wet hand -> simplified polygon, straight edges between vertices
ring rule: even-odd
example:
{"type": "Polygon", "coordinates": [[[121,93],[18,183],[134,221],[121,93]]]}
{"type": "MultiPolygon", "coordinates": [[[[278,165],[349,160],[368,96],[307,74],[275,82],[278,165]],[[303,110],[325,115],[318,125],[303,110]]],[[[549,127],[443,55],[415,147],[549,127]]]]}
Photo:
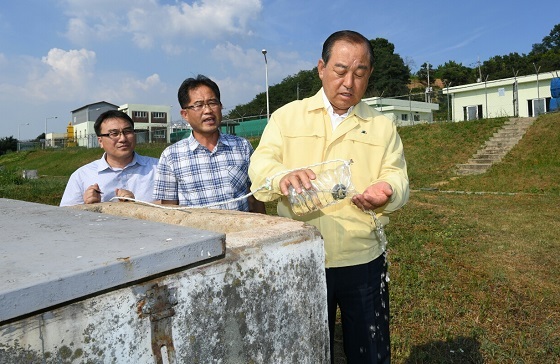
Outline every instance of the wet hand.
{"type": "Polygon", "coordinates": [[[393,194],[393,190],[390,184],[386,182],[379,182],[370,186],[361,194],[354,195],[352,198],[352,202],[359,208],[365,211],[368,210],[373,210],[382,206],[386,204],[390,199],[393,194]]]}
{"type": "Polygon", "coordinates": [[[303,169],[299,170],[293,171],[286,175],[280,180],[279,185],[281,192],[286,196],[290,195],[288,190],[289,186],[293,186],[297,193],[301,193],[305,189],[311,189],[312,187],[311,180],[314,180],[316,177],[315,173],[309,169],[303,169]]]}

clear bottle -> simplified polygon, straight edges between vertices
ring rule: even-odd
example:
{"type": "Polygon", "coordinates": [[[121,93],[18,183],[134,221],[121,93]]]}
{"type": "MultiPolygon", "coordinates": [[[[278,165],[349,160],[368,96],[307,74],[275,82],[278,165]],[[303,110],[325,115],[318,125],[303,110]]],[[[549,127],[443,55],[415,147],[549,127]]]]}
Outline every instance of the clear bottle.
{"type": "Polygon", "coordinates": [[[297,215],[301,216],[319,210],[337,203],[347,197],[351,197],[355,192],[350,179],[350,169],[347,163],[333,169],[328,169],[317,174],[315,179],[311,180],[312,188],[303,190],[299,195],[291,185],[289,188],[289,194],[288,198],[293,212],[297,215]]]}

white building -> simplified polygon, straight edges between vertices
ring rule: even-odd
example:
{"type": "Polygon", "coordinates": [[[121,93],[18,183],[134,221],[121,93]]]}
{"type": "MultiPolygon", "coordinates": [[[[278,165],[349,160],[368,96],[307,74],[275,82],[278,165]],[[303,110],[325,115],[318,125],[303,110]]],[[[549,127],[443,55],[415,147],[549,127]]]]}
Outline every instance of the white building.
{"type": "Polygon", "coordinates": [[[95,103],[89,104],[72,111],[72,125],[74,129],[74,135],[78,145],[90,148],[99,146],[94,129],[94,123],[100,114],[108,110],[119,110],[124,112],[130,116],[134,122],[134,126],[137,133],[137,142],[141,143],[146,142],[170,142],[169,132],[171,121],[170,111],[172,106],[164,105],[126,104],[119,106],[103,101],[95,103]]]}
{"type": "Polygon", "coordinates": [[[128,104],[124,104],[119,107],[118,110],[122,111],[130,116],[134,122],[135,130],[146,130],[147,132],[142,135],[141,133],[137,133],[137,142],[170,142],[171,115],[171,106],[167,105],[128,104]]]}
{"type": "Polygon", "coordinates": [[[65,141],[67,137],[67,133],[47,133],[46,136],[45,141],[45,145],[47,148],[60,147],[64,147],[65,145],[64,141],[65,141]]]}
{"type": "Polygon", "coordinates": [[[72,118],[71,122],[74,129],[74,136],[78,146],[84,146],[88,148],[99,147],[96,134],[95,136],[94,125],[95,121],[100,114],[106,111],[118,109],[118,106],[104,101],[101,101],[83,106],[72,111],[71,110],[72,118]]]}
{"type": "Polygon", "coordinates": [[[439,110],[439,105],[435,103],[431,103],[408,100],[403,100],[392,98],[373,97],[361,100],[363,101],[392,120],[397,126],[404,126],[433,122],[433,110],[439,110]]]}
{"type": "Polygon", "coordinates": [[[558,77],[558,71],[495,80],[491,80],[470,84],[446,88],[442,90],[444,95],[448,94],[451,98],[452,116],[452,121],[465,121],[485,118],[506,117],[535,117],[541,113],[549,111],[551,96],[550,85],[553,78],[558,77]]]}

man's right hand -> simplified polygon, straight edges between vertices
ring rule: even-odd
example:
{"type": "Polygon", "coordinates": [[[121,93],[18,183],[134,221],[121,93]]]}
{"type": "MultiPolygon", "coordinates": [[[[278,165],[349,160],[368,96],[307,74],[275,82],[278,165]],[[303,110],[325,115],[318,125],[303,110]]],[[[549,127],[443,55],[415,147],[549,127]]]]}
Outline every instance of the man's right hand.
{"type": "Polygon", "coordinates": [[[97,183],[92,185],[87,188],[83,195],[83,199],[85,204],[90,204],[97,203],[101,202],[101,196],[102,192],[99,187],[97,183]]]}
{"type": "Polygon", "coordinates": [[[316,177],[315,173],[310,169],[303,169],[299,170],[293,171],[286,175],[280,180],[279,185],[281,192],[286,196],[290,195],[288,189],[291,184],[298,194],[302,193],[303,189],[311,189],[312,187],[311,180],[314,180],[316,177]]]}

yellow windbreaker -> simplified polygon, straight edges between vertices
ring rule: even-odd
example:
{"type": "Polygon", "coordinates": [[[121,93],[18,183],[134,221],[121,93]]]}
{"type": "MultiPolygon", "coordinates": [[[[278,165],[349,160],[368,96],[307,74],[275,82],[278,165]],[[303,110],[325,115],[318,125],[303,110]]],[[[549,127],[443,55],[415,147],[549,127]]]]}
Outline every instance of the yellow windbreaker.
{"type": "MultiPolygon", "coordinates": [[[[393,122],[363,102],[358,103],[347,118],[333,131],[324,103],[321,89],[315,96],[292,102],[273,113],[264,131],[259,145],[251,157],[249,173],[254,191],[267,184],[267,177],[276,176],[271,182],[270,189],[260,189],[254,196],[261,201],[271,201],[282,197],[278,204],[278,214],[308,223],[317,227],[323,236],[326,256],[326,267],[341,267],[367,263],[383,254],[383,249],[374,231],[375,227],[372,217],[354,206],[349,198],[315,212],[302,216],[293,215],[287,198],[279,191],[279,180],[287,171],[331,160],[353,160],[350,166],[352,183],[358,193],[362,193],[368,186],[380,181],[389,182],[394,192],[390,202],[377,212],[381,222],[388,224],[387,214],[403,206],[409,198],[409,185],[402,143],[393,122]]],[[[331,163],[312,168],[317,173],[337,166],[331,163]]]]}

